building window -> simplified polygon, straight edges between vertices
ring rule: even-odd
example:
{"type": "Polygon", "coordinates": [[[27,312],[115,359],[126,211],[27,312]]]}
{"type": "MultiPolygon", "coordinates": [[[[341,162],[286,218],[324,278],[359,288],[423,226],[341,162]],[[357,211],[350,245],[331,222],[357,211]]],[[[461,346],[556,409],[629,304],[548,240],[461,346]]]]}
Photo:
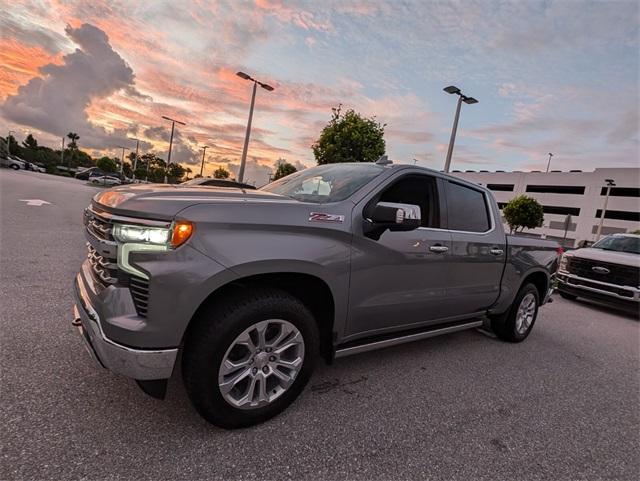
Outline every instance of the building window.
{"type": "Polygon", "coordinates": [[[528,185],[525,192],[542,193],[570,194],[579,195],[583,195],[585,190],[585,186],[575,186],[553,185],[528,185]]]}
{"type": "MultiPolygon", "coordinates": [[[[627,229],[623,228],[613,227],[603,226],[601,232],[602,235],[609,235],[614,234],[625,233],[627,229]]],[[[592,228],[592,234],[596,234],[598,229],[598,225],[593,225],[592,228]]]]}
{"type": "Polygon", "coordinates": [[[580,213],[580,208],[571,207],[553,206],[543,206],[543,212],[547,214],[571,215],[578,216],[580,213]]]}
{"type": "MultiPolygon", "coordinates": [[[[605,219],[625,220],[626,221],[640,222],[640,212],[621,211],[613,210],[607,210],[605,214],[605,219]]],[[[596,210],[596,218],[600,218],[602,213],[601,209],[596,210]]]]}
{"type": "Polygon", "coordinates": [[[491,190],[494,191],[510,191],[510,192],[514,190],[514,184],[487,184],[486,187],[491,190]]]}
{"type": "MultiPolygon", "coordinates": [[[[564,230],[565,228],[565,222],[561,221],[550,221],[549,224],[549,228],[551,229],[560,230],[564,230]]],[[[576,231],[577,225],[576,223],[569,223],[567,230],[567,231],[572,232],[576,231]]]]}
{"type": "MultiPolygon", "coordinates": [[[[610,196],[625,197],[640,197],[640,188],[613,187],[611,189],[610,196]]],[[[600,195],[602,196],[606,195],[607,187],[602,187],[600,195]]]]}

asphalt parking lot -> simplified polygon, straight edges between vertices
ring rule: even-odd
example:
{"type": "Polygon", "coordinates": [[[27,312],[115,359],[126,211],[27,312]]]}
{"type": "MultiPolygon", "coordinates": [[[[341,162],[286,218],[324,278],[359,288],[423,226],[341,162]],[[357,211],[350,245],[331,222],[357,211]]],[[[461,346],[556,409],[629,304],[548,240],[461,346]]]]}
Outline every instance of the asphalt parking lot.
{"type": "Polygon", "coordinates": [[[586,303],[559,299],[542,309],[532,335],[523,344],[505,344],[474,330],[347,358],[319,369],[298,401],[286,413],[258,427],[230,432],[206,424],[192,409],[177,375],[172,379],[165,402],[146,397],[133,382],[93,367],[71,324],[71,281],[85,254],[81,213],[97,189],[73,179],[2,169],[0,173],[0,256],[2,456],[0,479],[363,479],[551,479],[636,479],[640,471],[639,346],[640,323],[627,315],[586,303]],[[44,200],[50,204],[26,205],[29,199],[44,200]]]}

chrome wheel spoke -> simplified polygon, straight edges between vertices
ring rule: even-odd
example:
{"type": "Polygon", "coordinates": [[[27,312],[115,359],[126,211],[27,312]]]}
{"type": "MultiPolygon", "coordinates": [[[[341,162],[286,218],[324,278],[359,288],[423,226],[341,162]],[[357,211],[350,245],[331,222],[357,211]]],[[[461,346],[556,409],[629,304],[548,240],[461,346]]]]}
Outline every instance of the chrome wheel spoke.
{"type": "Polygon", "coordinates": [[[240,334],[228,348],[218,371],[218,383],[221,394],[228,403],[240,409],[254,409],[262,407],[272,402],[283,394],[294,382],[303,364],[305,348],[303,336],[294,325],[284,320],[272,319],[255,323],[240,334]]]}
{"type": "Polygon", "coordinates": [[[534,294],[529,293],[523,297],[518,307],[515,325],[516,331],[520,334],[525,334],[532,325],[536,309],[536,300],[534,294]]]}

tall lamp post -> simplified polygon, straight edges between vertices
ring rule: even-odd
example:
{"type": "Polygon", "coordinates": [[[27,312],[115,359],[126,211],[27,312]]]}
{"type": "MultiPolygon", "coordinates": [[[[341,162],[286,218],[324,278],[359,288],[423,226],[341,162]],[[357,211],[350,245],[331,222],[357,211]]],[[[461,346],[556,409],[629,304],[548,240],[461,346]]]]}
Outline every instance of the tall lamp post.
{"type": "Polygon", "coordinates": [[[125,150],[130,150],[129,148],[122,146],[117,146],[117,147],[122,149],[121,162],[120,170],[120,174],[123,174],[124,154],[125,150]]]}
{"type": "MultiPolygon", "coordinates": [[[[175,119],[170,118],[166,116],[162,116],[163,119],[168,120],[172,122],[171,134],[170,139],[170,143],[167,162],[167,169],[171,162],[172,143],[174,134],[175,127],[176,122],[177,123],[181,125],[187,125],[183,122],[179,121],[175,119]]],[[[165,172],[165,176],[164,183],[167,183],[167,176],[165,172]]]]}
{"type": "Polygon", "coordinates": [[[605,179],[607,186],[606,194],[603,209],[602,209],[599,223],[596,234],[596,243],[600,239],[603,223],[604,218],[606,214],[606,211],[610,194],[611,188],[616,186],[614,179],[605,179]]]}
{"type": "Polygon", "coordinates": [[[204,166],[206,149],[209,147],[205,145],[205,146],[200,147],[203,149],[203,153],[201,165],[200,175],[202,178],[203,174],[203,168],[204,166]]]}
{"type": "Polygon", "coordinates": [[[453,86],[449,86],[443,89],[446,92],[450,94],[455,94],[459,96],[451,135],[446,159],[444,171],[448,173],[450,170],[451,159],[455,140],[462,102],[472,105],[479,102],[475,98],[464,95],[459,88],[453,86]]]}
{"type": "Polygon", "coordinates": [[[546,173],[549,173],[551,159],[553,156],[553,154],[552,153],[548,153],[549,157],[547,167],[546,169],[546,173]]]}
{"type": "Polygon", "coordinates": [[[274,91],[273,87],[265,83],[263,83],[255,79],[243,72],[237,72],[236,75],[243,79],[253,82],[252,98],[251,99],[250,109],[245,138],[244,143],[240,167],[237,181],[242,182],[244,178],[244,174],[249,141],[256,94],[257,86],[259,85],[267,91],[274,91]]]}
{"type": "Polygon", "coordinates": [[[11,154],[11,137],[14,132],[15,134],[15,131],[11,130],[8,131],[7,140],[7,151],[10,156],[11,154]]]}
{"type": "Polygon", "coordinates": [[[137,170],[137,165],[139,154],[139,139],[136,138],[136,148],[134,161],[132,177],[134,179],[136,178],[135,174],[136,168],[137,170]]]}

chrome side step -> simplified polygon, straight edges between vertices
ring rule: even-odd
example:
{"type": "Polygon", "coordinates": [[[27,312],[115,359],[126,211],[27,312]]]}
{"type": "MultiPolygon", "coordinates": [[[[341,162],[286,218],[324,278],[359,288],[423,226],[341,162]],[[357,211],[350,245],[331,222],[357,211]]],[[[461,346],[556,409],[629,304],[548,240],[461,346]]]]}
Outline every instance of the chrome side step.
{"type": "Polygon", "coordinates": [[[374,350],[388,347],[406,343],[447,334],[455,332],[480,327],[482,327],[484,321],[480,320],[474,321],[430,330],[372,342],[344,348],[337,348],[334,358],[339,358],[374,350]]]}

